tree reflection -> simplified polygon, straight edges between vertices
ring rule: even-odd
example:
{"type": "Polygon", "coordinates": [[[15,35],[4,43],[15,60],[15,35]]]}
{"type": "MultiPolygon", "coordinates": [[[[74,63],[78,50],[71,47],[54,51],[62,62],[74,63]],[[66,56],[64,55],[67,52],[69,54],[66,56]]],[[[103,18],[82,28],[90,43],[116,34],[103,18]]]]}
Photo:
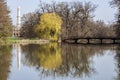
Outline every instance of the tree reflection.
{"type": "MultiPolygon", "coordinates": [[[[25,59],[29,59],[28,63],[24,63],[28,65],[31,64],[29,65],[33,64],[32,65],[37,67],[38,68],[42,67],[47,70],[53,70],[57,68],[59,68],[59,67],[62,63],[62,59],[61,55],[60,50],[57,45],[58,44],[51,44],[47,45],[30,45],[22,47],[23,48],[23,52],[27,53],[25,55],[25,59]],[[26,51],[31,50],[28,52],[26,51]]],[[[27,61],[28,60],[24,61],[27,62],[27,61]]]]}
{"type": "Polygon", "coordinates": [[[55,44],[39,45],[28,45],[22,46],[22,50],[24,54],[24,59],[23,59],[24,64],[28,66],[32,66],[36,67],[37,70],[41,72],[41,74],[45,75],[46,76],[51,75],[56,77],[59,76],[65,76],[82,77],[84,75],[89,77],[91,74],[95,73],[95,68],[92,66],[94,62],[93,63],[93,58],[95,55],[100,56],[104,54],[103,50],[107,49],[107,47],[99,46],[98,47],[94,46],[83,46],[73,45],[63,44],[60,46],[58,46],[58,44],[53,43],[55,44]]]}
{"type": "Polygon", "coordinates": [[[60,70],[59,70],[61,74],[67,73],[66,76],[70,74],[72,74],[75,78],[76,76],[80,76],[82,77],[83,75],[87,76],[91,76],[89,75],[95,72],[94,66],[93,68],[92,64],[93,64],[92,58],[95,54],[99,55],[103,55],[103,50],[105,49],[101,47],[91,46],[83,46],[75,45],[71,45],[65,44],[67,45],[62,46],[63,58],[63,65],[62,65],[60,70]]]}
{"type": "Polygon", "coordinates": [[[115,60],[116,58],[117,66],[117,71],[116,69],[117,73],[117,78],[114,79],[116,80],[120,80],[120,45],[118,46],[117,46],[115,60]]]}
{"type": "Polygon", "coordinates": [[[6,45],[8,46],[3,45],[5,46],[0,46],[0,80],[7,80],[8,79],[10,70],[11,60],[12,55],[11,54],[11,46],[6,45]]]}
{"type": "Polygon", "coordinates": [[[59,68],[62,62],[62,60],[60,50],[57,45],[58,44],[48,44],[50,45],[45,46],[47,45],[44,45],[36,49],[34,53],[36,58],[40,60],[39,61],[41,65],[44,69],[48,69],[49,70],[59,68]]]}

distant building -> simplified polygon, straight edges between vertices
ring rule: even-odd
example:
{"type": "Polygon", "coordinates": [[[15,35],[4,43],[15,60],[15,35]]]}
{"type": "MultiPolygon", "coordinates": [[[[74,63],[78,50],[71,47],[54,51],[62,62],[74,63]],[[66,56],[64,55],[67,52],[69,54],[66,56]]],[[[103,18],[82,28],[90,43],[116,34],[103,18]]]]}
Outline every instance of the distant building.
{"type": "Polygon", "coordinates": [[[15,27],[13,29],[13,37],[20,37],[20,30],[22,29],[15,27]]]}

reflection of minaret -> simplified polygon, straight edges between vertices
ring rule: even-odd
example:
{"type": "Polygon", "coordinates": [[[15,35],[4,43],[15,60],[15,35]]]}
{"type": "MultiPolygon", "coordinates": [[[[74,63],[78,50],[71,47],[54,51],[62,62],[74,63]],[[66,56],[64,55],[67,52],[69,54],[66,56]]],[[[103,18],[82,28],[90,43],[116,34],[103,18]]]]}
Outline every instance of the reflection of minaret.
{"type": "Polygon", "coordinates": [[[18,70],[20,71],[21,58],[21,48],[19,43],[17,46],[17,62],[18,70]]]}

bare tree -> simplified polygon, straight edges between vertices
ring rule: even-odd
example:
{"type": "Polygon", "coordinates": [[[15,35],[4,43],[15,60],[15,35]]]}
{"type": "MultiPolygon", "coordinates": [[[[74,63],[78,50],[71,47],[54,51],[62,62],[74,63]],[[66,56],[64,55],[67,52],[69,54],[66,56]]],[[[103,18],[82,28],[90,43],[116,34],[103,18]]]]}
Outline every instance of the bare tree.
{"type": "Polygon", "coordinates": [[[115,7],[117,7],[118,11],[117,18],[117,22],[115,26],[114,26],[116,29],[116,33],[117,37],[120,37],[119,34],[120,36],[120,0],[112,0],[110,4],[114,6],[115,7]]]}
{"type": "Polygon", "coordinates": [[[61,28],[62,28],[61,31],[61,37],[62,39],[74,37],[101,37],[106,36],[113,35],[113,31],[109,28],[105,26],[108,26],[102,21],[97,21],[99,22],[93,21],[94,14],[93,14],[97,6],[91,3],[92,2],[87,2],[83,4],[82,2],[69,2],[71,3],[65,2],[58,3],[54,2],[49,4],[40,2],[39,7],[37,10],[37,12],[30,13],[23,16],[23,22],[22,22],[24,27],[23,30],[23,31],[27,33],[23,34],[27,36],[29,35],[29,37],[32,36],[32,37],[36,37],[36,35],[34,35],[33,27],[34,27],[36,23],[37,25],[37,22],[41,22],[38,20],[40,20],[40,16],[45,13],[55,13],[59,15],[62,19],[63,22],[61,28]],[[27,31],[24,31],[25,30],[27,31]]]}

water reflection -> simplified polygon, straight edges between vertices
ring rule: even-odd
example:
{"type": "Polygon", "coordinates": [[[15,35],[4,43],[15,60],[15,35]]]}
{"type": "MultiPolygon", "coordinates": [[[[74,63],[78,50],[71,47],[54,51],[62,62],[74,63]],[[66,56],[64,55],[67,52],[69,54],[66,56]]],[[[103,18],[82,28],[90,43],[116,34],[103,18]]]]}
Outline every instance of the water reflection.
{"type": "Polygon", "coordinates": [[[107,47],[93,46],[83,46],[75,45],[71,45],[65,44],[67,45],[63,45],[62,48],[63,52],[62,50],[63,54],[63,65],[62,65],[60,70],[59,70],[61,74],[65,74],[67,77],[67,75],[71,75],[75,77],[81,77],[85,76],[90,77],[91,75],[96,73],[96,71],[94,67],[95,66],[91,66],[94,64],[93,59],[93,58],[95,55],[100,56],[104,55],[104,50],[108,48],[107,47]]]}
{"type": "Polygon", "coordinates": [[[116,62],[116,66],[117,66],[116,70],[117,74],[117,78],[114,79],[116,80],[120,80],[120,45],[118,45],[116,49],[116,57],[115,55],[116,62]]]}
{"type": "Polygon", "coordinates": [[[62,59],[60,49],[57,45],[58,44],[54,44],[40,45],[31,45],[33,44],[30,45],[22,46],[22,49],[25,54],[25,60],[26,58],[25,64],[28,65],[36,66],[38,68],[42,67],[47,70],[54,70],[58,68],[59,68],[62,63],[62,59]]]}
{"type": "Polygon", "coordinates": [[[120,80],[120,46],[99,46],[79,45],[75,45],[63,44],[59,45],[59,44],[54,43],[52,44],[47,44],[43,45],[33,44],[25,45],[15,44],[11,46],[9,45],[0,46],[0,80],[30,80],[28,79],[35,80],[39,80],[41,77],[41,80],[61,80],[60,76],[61,78],[62,76],[62,80],[75,80],[73,79],[80,80],[78,79],[87,80],[120,80]],[[99,66],[102,62],[104,65],[105,66],[99,66]],[[102,67],[108,67],[106,68],[100,68],[102,67]],[[30,77],[33,75],[34,75],[32,78],[30,77]],[[47,77],[51,79],[46,79],[47,77]]]}
{"type": "Polygon", "coordinates": [[[17,53],[17,66],[19,71],[20,71],[21,63],[21,45],[19,44],[13,44],[13,49],[17,50],[16,51],[15,53],[17,53]]]}
{"type": "Polygon", "coordinates": [[[12,56],[11,53],[11,46],[7,45],[8,46],[3,45],[1,46],[0,47],[0,80],[7,80],[8,76],[9,78],[10,68],[12,56]]]}
{"type": "Polygon", "coordinates": [[[56,77],[61,76],[65,77],[69,76],[76,77],[84,77],[82,76],[90,77],[90,76],[95,74],[96,72],[96,70],[93,65],[94,65],[93,57],[96,55],[97,56],[103,56],[105,50],[114,50],[115,48],[116,47],[99,46],[86,46],[72,45],[64,44],[60,46],[58,46],[58,44],[53,43],[55,44],[39,45],[33,45],[33,44],[22,46],[22,50],[24,54],[24,59],[23,63],[28,66],[32,66],[36,67],[36,68],[39,72],[45,76],[52,76],[56,77]]]}

